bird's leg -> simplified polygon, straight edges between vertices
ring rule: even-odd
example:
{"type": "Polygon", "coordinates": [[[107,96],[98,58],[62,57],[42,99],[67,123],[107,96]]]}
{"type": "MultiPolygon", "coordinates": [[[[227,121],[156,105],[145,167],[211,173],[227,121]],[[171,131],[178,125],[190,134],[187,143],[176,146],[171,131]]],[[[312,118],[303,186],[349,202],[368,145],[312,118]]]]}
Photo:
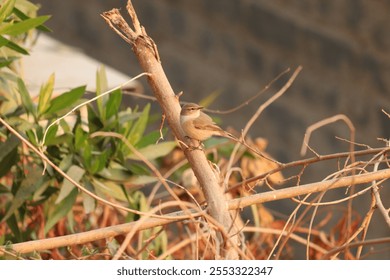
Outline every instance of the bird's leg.
{"type": "MultiPolygon", "coordinates": [[[[203,146],[202,142],[198,140],[198,146],[194,146],[188,145],[183,142],[179,140],[186,148],[188,150],[192,150],[190,151],[197,150],[203,150],[203,146]]],[[[193,139],[188,136],[185,136],[186,139],[193,139]]]]}

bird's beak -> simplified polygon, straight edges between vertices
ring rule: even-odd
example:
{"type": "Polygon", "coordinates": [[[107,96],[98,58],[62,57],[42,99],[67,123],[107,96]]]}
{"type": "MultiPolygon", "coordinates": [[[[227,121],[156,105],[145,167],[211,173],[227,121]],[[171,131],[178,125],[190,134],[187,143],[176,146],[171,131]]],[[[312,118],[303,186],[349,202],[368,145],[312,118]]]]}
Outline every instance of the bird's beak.
{"type": "Polygon", "coordinates": [[[198,106],[197,109],[201,110],[205,107],[202,106],[198,106]]]}

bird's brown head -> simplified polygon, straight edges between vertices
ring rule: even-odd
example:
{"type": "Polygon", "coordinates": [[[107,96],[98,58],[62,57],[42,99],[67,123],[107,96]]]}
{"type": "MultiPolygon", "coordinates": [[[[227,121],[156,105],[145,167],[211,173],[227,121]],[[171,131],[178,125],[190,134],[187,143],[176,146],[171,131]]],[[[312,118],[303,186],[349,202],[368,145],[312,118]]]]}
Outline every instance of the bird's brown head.
{"type": "Polygon", "coordinates": [[[187,103],[183,105],[181,111],[181,116],[188,116],[195,115],[199,115],[200,109],[201,111],[204,107],[201,106],[197,104],[193,103],[187,103]]]}

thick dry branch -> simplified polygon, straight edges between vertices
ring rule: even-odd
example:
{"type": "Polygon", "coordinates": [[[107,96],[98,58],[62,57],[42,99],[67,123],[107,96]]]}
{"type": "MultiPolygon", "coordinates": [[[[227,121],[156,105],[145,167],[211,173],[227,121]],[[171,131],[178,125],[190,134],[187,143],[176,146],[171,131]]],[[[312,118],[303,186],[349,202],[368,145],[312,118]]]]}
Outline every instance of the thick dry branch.
{"type": "MultiPolygon", "coordinates": [[[[40,251],[63,247],[80,244],[83,244],[97,240],[113,237],[120,235],[124,235],[128,233],[137,225],[139,231],[163,225],[168,224],[174,220],[177,222],[183,220],[183,210],[166,215],[172,219],[150,218],[140,224],[136,222],[132,222],[103,228],[80,233],[50,238],[19,243],[0,247],[0,256],[5,254],[8,251],[23,254],[36,251],[40,251]]],[[[202,213],[192,209],[185,212],[190,211],[194,218],[202,215],[202,213]]]]}
{"type": "MultiPolygon", "coordinates": [[[[102,16],[110,27],[123,39],[131,45],[140,65],[145,72],[150,73],[148,77],[148,82],[153,91],[155,96],[161,107],[169,126],[176,137],[183,142],[187,141],[180,125],[180,111],[181,109],[178,98],[175,94],[164,72],[159,57],[157,47],[151,38],[149,37],[139,21],[131,1],[128,1],[127,10],[131,18],[134,30],[129,26],[123,18],[118,9],[114,9],[108,12],[103,13],[102,16]]],[[[208,203],[208,211],[213,218],[223,225],[226,231],[231,233],[233,237],[228,240],[219,240],[220,243],[224,245],[220,255],[226,258],[236,258],[239,256],[230,249],[239,243],[238,237],[234,233],[233,221],[227,209],[227,206],[223,191],[219,183],[219,178],[214,172],[203,151],[184,149],[184,152],[202,188],[208,203]]]]}
{"type": "Polygon", "coordinates": [[[343,187],[348,187],[352,185],[367,183],[377,180],[386,179],[390,178],[390,169],[385,169],[380,171],[345,177],[313,183],[277,190],[256,194],[251,196],[245,197],[240,198],[229,201],[229,209],[236,209],[245,207],[254,204],[267,202],[290,198],[297,196],[311,193],[320,192],[332,189],[343,187]]]}

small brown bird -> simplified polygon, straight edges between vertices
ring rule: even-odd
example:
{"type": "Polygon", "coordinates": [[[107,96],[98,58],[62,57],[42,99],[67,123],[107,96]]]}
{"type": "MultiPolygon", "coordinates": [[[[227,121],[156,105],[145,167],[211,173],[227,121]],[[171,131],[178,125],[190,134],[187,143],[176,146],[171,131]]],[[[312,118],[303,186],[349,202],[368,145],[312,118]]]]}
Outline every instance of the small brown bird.
{"type": "Polygon", "coordinates": [[[231,134],[225,131],[221,128],[214,122],[210,116],[201,111],[204,107],[198,105],[194,103],[188,103],[182,106],[180,117],[180,122],[182,129],[187,137],[201,142],[213,136],[221,136],[232,139],[236,141],[239,140],[231,134]]]}
{"type": "Polygon", "coordinates": [[[245,143],[245,141],[240,139],[229,133],[225,131],[221,128],[213,121],[211,117],[201,111],[204,107],[198,105],[194,103],[188,103],[183,105],[181,110],[180,117],[180,121],[181,127],[186,136],[199,142],[199,147],[186,147],[192,149],[201,149],[201,142],[213,136],[221,136],[242,144],[254,153],[266,159],[275,163],[281,164],[268,156],[262,154],[261,152],[245,143]]]}

